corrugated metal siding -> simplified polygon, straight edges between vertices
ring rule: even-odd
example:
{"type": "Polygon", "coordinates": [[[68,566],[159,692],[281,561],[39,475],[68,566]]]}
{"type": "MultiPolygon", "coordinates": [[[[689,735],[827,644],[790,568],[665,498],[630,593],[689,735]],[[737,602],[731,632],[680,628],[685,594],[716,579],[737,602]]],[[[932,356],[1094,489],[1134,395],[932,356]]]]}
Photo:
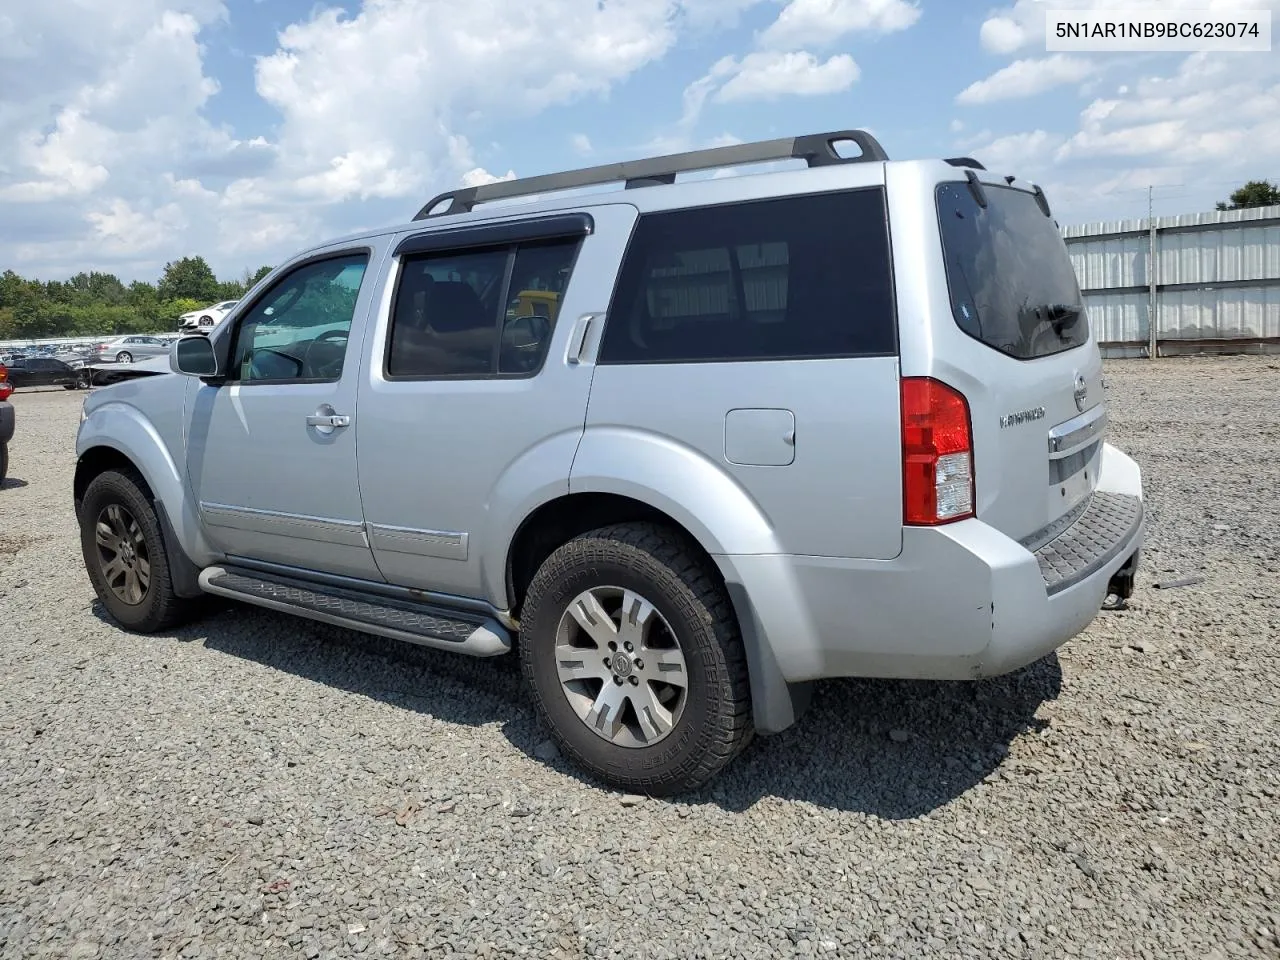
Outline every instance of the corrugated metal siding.
{"type": "Polygon", "coordinates": [[[1249,287],[1187,291],[1172,291],[1161,293],[1158,300],[1160,336],[1183,339],[1225,339],[1229,338],[1256,339],[1280,337],[1280,284],[1269,287],[1249,287]]]}
{"type": "MultiPolygon", "coordinates": [[[[1227,339],[1256,340],[1280,337],[1280,205],[1236,211],[1220,211],[1156,218],[1157,335],[1161,339],[1227,339]],[[1167,290],[1168,286],[1234,284],[1167,290]]],[[[1147,343],[1150,329],[1149,223],[1145,219],[1072,225],[1062,229],[1072,263],[1080,282],[1093,335],[1102,343],[1147,343]]]]}
{"type": "Polygon", "coordinates": [[[1094,338],[1100,342],[1118,342],[1137,341],[1146,342],[1148,329],[1149,297],[1144,293],[1112,293],[1092,294],[1086,293],[1084,297],[1087,315],[1094,338]]]}
{"type": "Polygon", "coordinates": [[[1083,290],[1088,290],[1145,285],[1149,283],[1147,271],[1148,241],[1146,237],[1127,236],[1114,238],[1100,238],[1068,244],[1068,252],[1083,290]]]}

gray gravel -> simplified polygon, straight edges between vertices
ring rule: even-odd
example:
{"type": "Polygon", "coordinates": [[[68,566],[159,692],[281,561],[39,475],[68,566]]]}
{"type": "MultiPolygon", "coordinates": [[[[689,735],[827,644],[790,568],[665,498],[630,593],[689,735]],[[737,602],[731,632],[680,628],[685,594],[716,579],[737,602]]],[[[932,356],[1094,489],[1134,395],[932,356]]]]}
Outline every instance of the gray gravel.
{"type": "Polygon", "coordinates": [[[9,957],[795,957],[1280,957],[1280,672],[1276,650],[1280,628],[1280,362],[1273,357],[1110,362],[1107,371],[1118,441],[1143,464],[1150,501],[1150,550],[1130,609],[1106,613],[1060,653],[1012,676],[976,685],[839,681],[822,686],[804,722],[778,738],[760,739],[707,794],[678,804],[612,794],[574,776],[532,721],[513,663],[468,661],[231,605],[172,637],[131,637],[101,619],[81,568],[69,496],[79,397],[58,391],[21,394],[11,480],[0,494],[0,954],[9,957]],[[1161,591],[1152,582],[1193,576],[1204,582],[1161,591]]]}

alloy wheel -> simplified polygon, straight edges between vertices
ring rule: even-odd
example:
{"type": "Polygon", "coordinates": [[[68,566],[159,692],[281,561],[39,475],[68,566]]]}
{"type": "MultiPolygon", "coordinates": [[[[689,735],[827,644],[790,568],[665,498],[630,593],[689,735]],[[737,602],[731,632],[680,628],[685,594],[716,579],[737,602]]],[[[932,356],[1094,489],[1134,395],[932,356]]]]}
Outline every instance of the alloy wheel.
{"type": "Polygon", "coordinates": [[[633,590],[603,585],[584,591],[570,602],[557,627],[555,653],[556,665],[563,693],[576,714],[593,732],[615,745],[634,748],[653,746],[669,735],[679,721],[688,698],[688,677],[684,656],[674,632],[652,603],[633,590]]]}
{"type": "Polygon", "coordinates": [[[118,599],[127,604],[135,606],[143,602],[149,589],[151,580],[151,565],[142,528],[127,508],[118,503],[111,503],[99,513],[95,528],[95,541],[98,549],[100,568],[105,582],[118,599]]]}

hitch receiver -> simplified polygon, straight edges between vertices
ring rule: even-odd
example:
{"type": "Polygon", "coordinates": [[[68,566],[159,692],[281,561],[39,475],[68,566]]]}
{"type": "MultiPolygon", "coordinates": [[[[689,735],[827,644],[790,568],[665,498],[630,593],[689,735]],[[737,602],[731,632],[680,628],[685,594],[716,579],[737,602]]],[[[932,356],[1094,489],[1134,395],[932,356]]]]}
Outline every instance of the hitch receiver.
{"type": "Polygon", "coordinates": [[[1133,593],[1135,576],[1140,558],[1141,550],[1134,553],[1110,578],[1107,589],[1108,596],[1114,596],[1122,601],[1130,597],[1133,593]]]}

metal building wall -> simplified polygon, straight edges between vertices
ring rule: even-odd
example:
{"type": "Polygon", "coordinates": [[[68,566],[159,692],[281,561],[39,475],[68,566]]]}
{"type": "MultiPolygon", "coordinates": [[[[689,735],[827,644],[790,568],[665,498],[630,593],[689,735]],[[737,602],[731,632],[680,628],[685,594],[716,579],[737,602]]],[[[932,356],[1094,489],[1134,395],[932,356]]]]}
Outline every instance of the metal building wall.
{"type": "Polygon", "coordinates": [[[1092,330],[1108,356],[1149,356],[1152,341],[1150,320],[1153,304],[1156,316],[1157,354],[1247,349],[1280,350],[1280,206],[1156,218],[1154,226],[1146,219],[1067,226],[1062,232],[1081,285],[1092,330]],[[1155,249],[1153,277],[1151,250],[1155,249]]]}

